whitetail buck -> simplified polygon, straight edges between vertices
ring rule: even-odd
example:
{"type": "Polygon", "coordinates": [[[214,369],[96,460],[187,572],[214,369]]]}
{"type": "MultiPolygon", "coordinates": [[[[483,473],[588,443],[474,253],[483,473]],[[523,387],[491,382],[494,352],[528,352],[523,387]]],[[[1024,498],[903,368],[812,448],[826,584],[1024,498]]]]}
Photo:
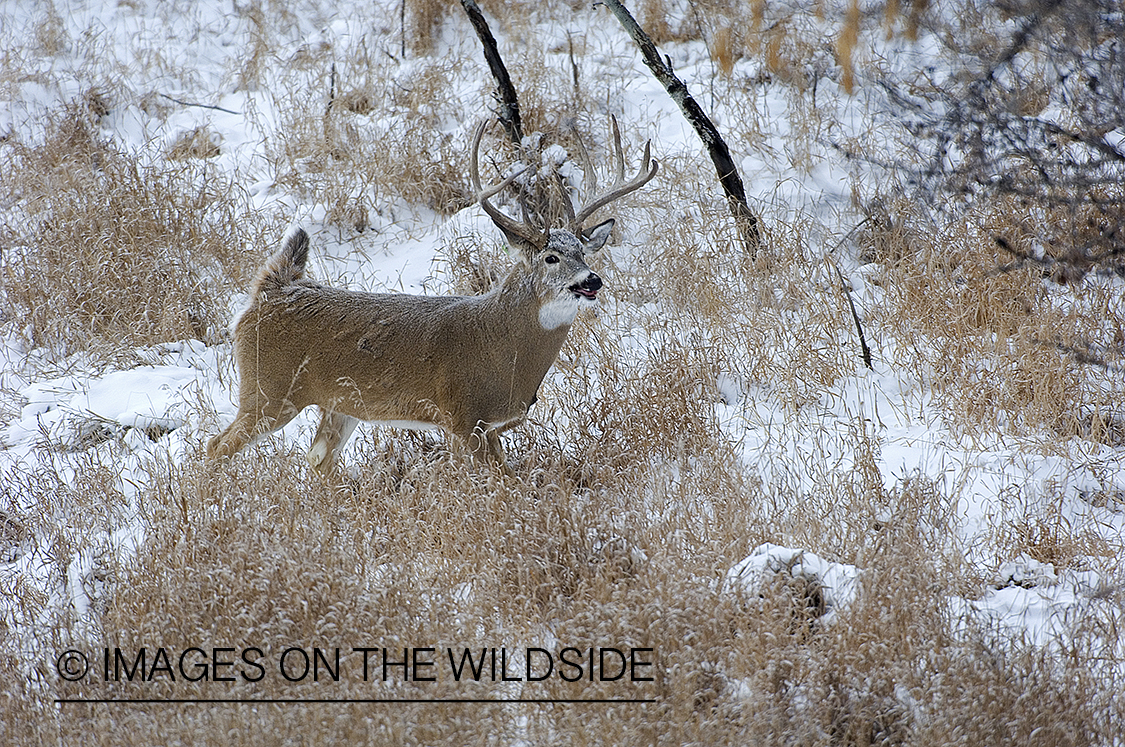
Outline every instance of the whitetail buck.
{"type": "Polygon", "coordinates": [[[646,144],[642,166],[635,178],[625,182],[620,140],[614,128],[617,183],[575,213],[568,203],[569,229],[535,229],[529,221],[517,222],[490,204],[489,199],[511,184],[521,171],[485,191],[481,186],[477,160],[483,125],[474,134],[469,172],[481,206],[520,255],[520,262],[498,287],[481,296],[423,296],[354,292],[324,286],[302,278],[308,251],[308,235],[298,228],[262,268],[252,288],[250,305],[237,322],[234,335],[236,360],[240,375],[239,411],[233,422],[207,444],[209,458],[231,456],[249,443],[283,427],[305,407],[316,404],[322,409],[321,421],[308,452],[308,461],[321,472],[331,473],[338,454],[360,420],[411,428],[442,427],[478,458],[487,454],[503,471],[508,471],[498,434],[520,423],[535,400],[539,385],[558,354],[579,308],[594,307],[602,281],[586,264],[585,255],[600,250],[612,232],[612,218],[584,232],[581,226],[596,210],[646,184],[658,171],[646,144]]]}

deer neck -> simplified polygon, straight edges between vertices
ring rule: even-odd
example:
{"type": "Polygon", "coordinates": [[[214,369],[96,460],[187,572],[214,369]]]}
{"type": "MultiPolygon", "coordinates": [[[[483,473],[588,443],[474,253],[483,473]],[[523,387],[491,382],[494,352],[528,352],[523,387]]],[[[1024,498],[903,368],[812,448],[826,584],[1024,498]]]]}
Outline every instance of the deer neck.
{"type": "Polygon", "coordinates": [[[537,292],[530,277],[517,272],[507,278],[496,293],[495,302],[502,320],[516,331],[512,338],[516,365],[535,389],[557,357],[571,327],[574,314],[560,315],[558,307],[562,305],[553,300],[544,302],[537,292]]]}
{"type": "Polygon", "coordinates": [[[497,292],[498,299],[503,305],[512,309],[512,315],[521,319],[526,318],[530,309],[535,323],[530,331],[533,336],[538,332],[545,333],[547,338],[559,337],[559,345],[566,336],[578,311],[578,306],[572,299],[555,296],[545,300],[538,291],[532,278],[522,273],[517,272],[507,277],[497,292]]]}

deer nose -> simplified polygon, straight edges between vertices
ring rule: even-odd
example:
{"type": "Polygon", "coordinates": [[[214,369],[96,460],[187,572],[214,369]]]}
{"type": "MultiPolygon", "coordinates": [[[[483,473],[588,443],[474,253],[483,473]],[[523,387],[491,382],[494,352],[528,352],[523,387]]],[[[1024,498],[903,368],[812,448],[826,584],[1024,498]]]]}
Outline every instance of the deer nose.
{"type": "Polygon", "coordinates": [[[596,292],[601,288],[603,284],[599,276],[592,272],[581,282],[580,287],[586,290],[596,292]]]}

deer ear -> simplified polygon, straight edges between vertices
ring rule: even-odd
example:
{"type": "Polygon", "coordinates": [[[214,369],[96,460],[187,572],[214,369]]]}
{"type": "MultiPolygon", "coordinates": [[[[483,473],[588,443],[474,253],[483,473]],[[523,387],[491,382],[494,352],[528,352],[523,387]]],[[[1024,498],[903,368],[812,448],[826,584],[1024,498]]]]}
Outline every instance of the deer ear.
{"type": "Polygon", "coordinates": [[[614,219],[609,219],[604,222],[588,230],[582,232],[583,249],[587,253],[594,253],[602,248],[609,238],[615,222],[614,219]]]}

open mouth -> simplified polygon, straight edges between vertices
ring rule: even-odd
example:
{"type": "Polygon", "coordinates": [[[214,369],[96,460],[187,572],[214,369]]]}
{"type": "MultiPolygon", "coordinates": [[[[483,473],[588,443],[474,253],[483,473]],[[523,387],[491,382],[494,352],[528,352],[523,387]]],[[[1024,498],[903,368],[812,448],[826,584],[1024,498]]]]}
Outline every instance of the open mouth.
{"type": "Polygon", "coordinates": [[[568,289],[577,296],[591,300],[596,300],[597,296],[597,289],[593,289],[582,287],[582,285],[577,284],[569,287],[568,289]]]}

